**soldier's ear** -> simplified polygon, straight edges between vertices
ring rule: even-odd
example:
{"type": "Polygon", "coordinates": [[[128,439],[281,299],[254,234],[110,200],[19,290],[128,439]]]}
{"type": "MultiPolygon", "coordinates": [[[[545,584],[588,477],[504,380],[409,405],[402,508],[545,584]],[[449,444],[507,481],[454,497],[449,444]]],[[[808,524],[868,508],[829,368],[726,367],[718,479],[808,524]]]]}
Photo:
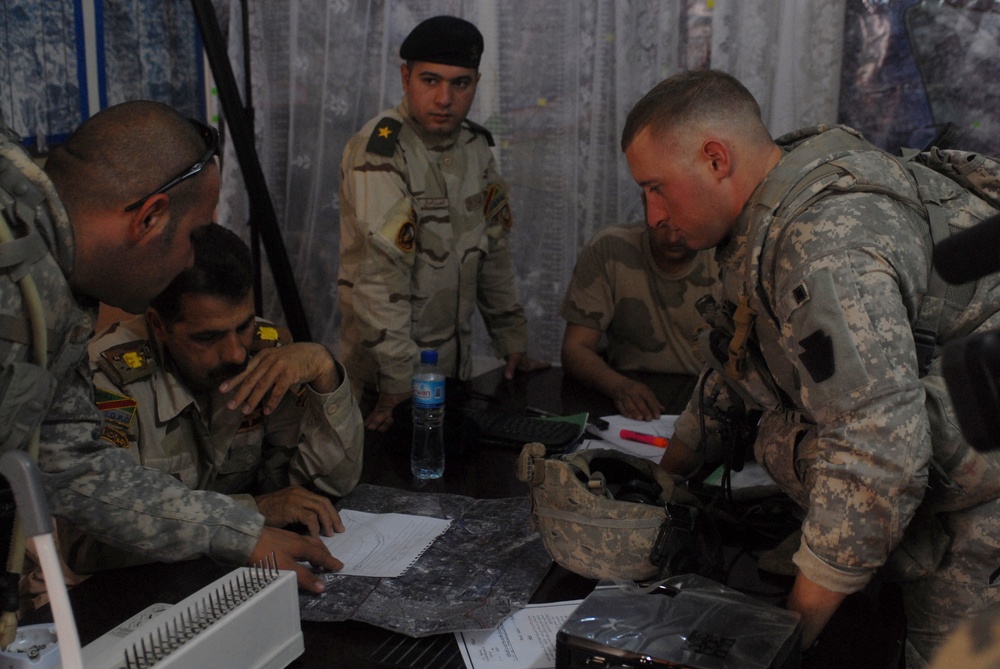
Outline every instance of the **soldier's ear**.
{"type": "Polygon", "coordinates": [[[155,308],[151,307],[147,309],[146,316],[147,325],[152,335],[157,339],[161,339],[166,333],[166,326],[161,316],[155,308]]]}
{"type": "Polygon", "coordinates": [[[151,196],[138,208],[131,213],[132,217],[129,222],[128,235],[131,242],[138,243],[152,239],[161,231],[168,228],[170,212],[170,196],[164,193],[151,196]]]}
{"type": "Polygon", "coordinates": [[[731,160],[731,155],[726,145],[721,141],[714,139],[707,139],[702,146],[702,156],[714,177],[720,180],[730,175],[732,165],[731,160]]]}

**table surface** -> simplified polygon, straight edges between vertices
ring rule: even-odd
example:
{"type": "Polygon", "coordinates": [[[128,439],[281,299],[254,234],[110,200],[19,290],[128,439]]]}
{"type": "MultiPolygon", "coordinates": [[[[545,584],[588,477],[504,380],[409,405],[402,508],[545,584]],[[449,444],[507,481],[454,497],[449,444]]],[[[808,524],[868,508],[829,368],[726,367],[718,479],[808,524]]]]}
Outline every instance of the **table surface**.
{"type": "MultiPolygon", "coordinates": [[[[154,602],[174,603],[232,570],[204,559],[172,564],[153,564],[97,574],[69,591],[82,644],[87,644],[154,602]]],[[[484,499],[528,495],[527,485],[517,480],[514,467],[520,449],[463,445],[460,451],[452,443],[441,480],[420,482],[409,473],[409,439],[399,432],[390,435],[366,435],[363,482],[408,490],[451,493],[484,499]]],[[[883,588],[850,596],[820,639],[820,648],[810,668],[851,666],[860,669],[889,669],[896,666],[902,620],[895,591],[883,588]]],[[[461,667],[452,634],[418,641],[424,651],[429,643],[437,643],[449,660],[424,665],[402,658],[416,642],[403,635],[360,622],[302,622],[305,652],[289,666],[299,669],[339,666],[355,669],[403,666],[461,667]]],[[[595,416],[617,413],[610,399],[563,376],[561,368],[556,367],[504,381],[499,369],[476,378],[464,386],[469,405],[522,412],[527,406],[563,416],[586,411],[595,416]]],[[[764,576],[756,570],[753,551],[737,550],[729,571],[730,585],[769,598],[786,591],[792,580],[764,576]]],[[[532,603],[584,598],[595,584],[554,564],[533,597],[532,603]]],[[[673,375],[645,375],[642,379],[652,386],[670,414],[680,412],[696,386],[693,377],[673,375]]],[[[47,607],[24,619],[23,624],[52,620],[47,607]]]]}

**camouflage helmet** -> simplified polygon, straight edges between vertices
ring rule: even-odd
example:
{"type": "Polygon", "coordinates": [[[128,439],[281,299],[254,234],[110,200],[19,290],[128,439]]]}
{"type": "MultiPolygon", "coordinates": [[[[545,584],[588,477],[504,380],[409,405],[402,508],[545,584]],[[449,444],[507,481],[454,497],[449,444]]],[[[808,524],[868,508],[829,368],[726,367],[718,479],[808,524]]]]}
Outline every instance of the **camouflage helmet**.
{"type": "Polygon", "coordinates": [[[532,502],[532,522],[549,554],[558,565],[587,578],[645,580],[663,575],[663,561],[651,556],[662,528],[672,519],[667,504],[695,504],[695,497],[677,485],[677,480],[651,461],[610,449],[593,449],[546,458],[544,444],[530,443],[523,446],[518,463],[518,479],[528,483],[532,502]]]}

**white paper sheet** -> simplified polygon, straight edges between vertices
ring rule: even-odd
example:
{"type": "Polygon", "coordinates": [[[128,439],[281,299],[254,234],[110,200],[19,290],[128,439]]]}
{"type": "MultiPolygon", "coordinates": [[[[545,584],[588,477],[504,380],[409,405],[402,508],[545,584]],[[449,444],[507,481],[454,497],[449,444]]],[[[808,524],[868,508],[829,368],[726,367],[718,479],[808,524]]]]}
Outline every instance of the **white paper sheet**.
{"type": "Polygon", "coordinates": [[[582,600],[570,601],[530,605],[510,615],[494,631],[456,632],[455,635],[467,669],[555,669],[556,633],[569,616],[576,610],[582,600]]]}
{"type": "Polygon", "coordinates": [[[344,575],[394,578],[399,576],[450,526],[451,520],[396,513],[376,514],[347,509],[338,511],[345,526],[345,532],[321,538],[332,554],[344,563],[344,568],[336,573],[344,575]]]}

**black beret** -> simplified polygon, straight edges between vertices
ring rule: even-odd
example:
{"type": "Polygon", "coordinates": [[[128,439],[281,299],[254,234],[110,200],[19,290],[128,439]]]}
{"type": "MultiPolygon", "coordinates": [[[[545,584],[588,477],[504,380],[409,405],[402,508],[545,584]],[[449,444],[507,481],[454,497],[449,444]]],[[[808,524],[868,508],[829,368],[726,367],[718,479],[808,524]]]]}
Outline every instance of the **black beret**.
{"type": "Polygon", "coordinates": [[[482,34],[472,23],[453,16],[435,16],[420,23],[410,32],[401,45],[399,55],[404,61],[421,61],[475,69],[478,69],[484,45],[482,34]]]}

